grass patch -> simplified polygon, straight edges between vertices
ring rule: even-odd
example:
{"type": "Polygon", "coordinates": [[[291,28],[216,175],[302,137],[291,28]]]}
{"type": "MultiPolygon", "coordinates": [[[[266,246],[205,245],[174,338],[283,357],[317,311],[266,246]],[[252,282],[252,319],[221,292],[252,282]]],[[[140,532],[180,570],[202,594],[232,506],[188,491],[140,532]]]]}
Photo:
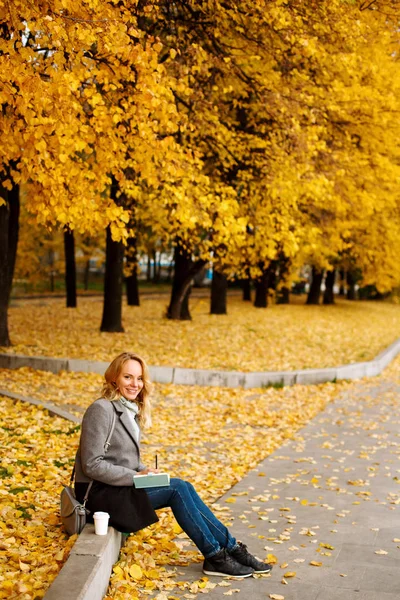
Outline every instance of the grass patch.
{"type": "Polygon", "coordinates": [[[264,384],[260,387],[263,389],[265,389],[272,388],[278,390],[283,388],[284,386],[284,382],[282,381],[278,382],[276,382],[264,384]]]}

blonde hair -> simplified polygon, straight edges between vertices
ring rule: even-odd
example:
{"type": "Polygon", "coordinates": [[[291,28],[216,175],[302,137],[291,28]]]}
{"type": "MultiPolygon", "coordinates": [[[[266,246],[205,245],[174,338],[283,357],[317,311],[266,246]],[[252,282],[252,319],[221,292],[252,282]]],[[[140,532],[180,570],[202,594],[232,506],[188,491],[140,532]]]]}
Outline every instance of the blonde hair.
{"type": "Polygon", "coordinates": [[[151,404],[149,395],[151,390],[151,385],[148,368],[143,358],[131,352],[123,352],[115,358],[110,364],[104,374],[105,380],[102,390],[102,397],[110,400],[114,400],[120,397],[120,393],[116,385],[116,380],[120,374],[125,363],[130,360],[137,361],[142,367],[143,387],[135,401],[139,406],[139,423],[142,428],[151,426],[151,404]]]}

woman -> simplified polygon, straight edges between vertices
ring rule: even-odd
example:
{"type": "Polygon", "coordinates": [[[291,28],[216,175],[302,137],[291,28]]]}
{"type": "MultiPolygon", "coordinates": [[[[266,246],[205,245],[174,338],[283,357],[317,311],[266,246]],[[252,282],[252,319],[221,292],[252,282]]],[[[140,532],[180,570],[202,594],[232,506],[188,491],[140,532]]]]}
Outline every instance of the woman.
{"type": "Polygon", "coordinates": [[[87,409],[82,422],[80,443],[76,458],[75,490],[78,500],[83,501],[89,482],[93,480],[86,506],[90,512],[103,511],[110,513],[110,525],[123,532],[135,532],[157,521],[155,510],[170,506],[178,523],[196,545],[204,557],[203,572],[209,575],[228,576],[239,578],[249,577],[254,573],[268,573],[272,567],[251,555],[244,544],[237,542],[227,529],[203,502],[191,484],[178,478],[171,478],[169,486],[138,489],[134,487],[134,475],[157,471],[145,467],[140,458],[140,443],[141,429],[150,424],[149,377],[144,360],[136,354],[125,352],[115,358],[106,371],[101,400],[97,400],[87,409]],[[107,449],[105,443],[112,429],[112,434],[107,449]]]}

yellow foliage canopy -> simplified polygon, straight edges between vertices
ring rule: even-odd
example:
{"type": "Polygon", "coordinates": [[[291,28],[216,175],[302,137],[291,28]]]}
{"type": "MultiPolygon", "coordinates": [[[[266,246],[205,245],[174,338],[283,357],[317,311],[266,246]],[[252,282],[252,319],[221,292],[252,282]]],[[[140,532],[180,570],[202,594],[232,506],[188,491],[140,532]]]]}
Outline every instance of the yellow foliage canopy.
{"type": "Polygon", "coordinates": [[[381,1],[367,6],[335,0],[328,2],[250,2],[175,2],[172,9],[164,0],[148,3],[83,0],[57,2],[18,0],[0,4],[0,73],[0,139],[3,188],[8,189],[15,183],[30,182],[29,209],[41,223],[95,233],[111,223],[114,239],[127,239],[133,219],[141,230],[151,231],[155,239],[169,242],[179,235],[182,243],[202,257],[218,259],[228,273],[259,276],[270,262],[284,256],[293,268],[307,261],[321,268],[358,265],[367,283],[374,282],[382,291],[400,280],[399,253],[400,225],[398,200],[399,162],[399,65],[393,42],[398,35],[391,19],[381,12],[381,1]],[[120,194],[112,201],[109,196],[111,180],[117,182],[120,194]]]}

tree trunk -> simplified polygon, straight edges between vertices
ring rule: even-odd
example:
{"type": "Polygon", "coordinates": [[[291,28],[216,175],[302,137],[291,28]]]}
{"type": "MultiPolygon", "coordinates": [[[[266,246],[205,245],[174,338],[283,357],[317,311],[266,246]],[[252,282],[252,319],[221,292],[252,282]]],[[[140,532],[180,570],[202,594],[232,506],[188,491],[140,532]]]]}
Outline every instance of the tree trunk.
{"type": "Polygon", "coordinates": [[[127,299],[127,304],[130,306],[140,306],[138,282],[137,255],[137,242],[136,237],[130,237],[128,240],[128,249],[126,258],[127,264],[126,262],[127,269],[130,275],[125,278],[127,299]]]}
{"type": "Polygon", "coordinates": [[[347,274],[346,278],[347,282],[347,299],[350,300],[355,300],[356,298],[356,291],[355,287],[356,283],[356,279],[351,271],[348,271],[347,274]]]}
{"type": "Polygon", "coordinates": [[[342,297],[346,295],[345,288],[346,275],[344,270],[342,268],[339,272],[339,282],[340,280],[339,287],[339,296],[343,296],[342,297]]]}
{"type": "Polygon", "coordinates": [[[226,276],[222,273],[213,268],[213,272],[211,288],[211,297],[210,314],[214,314],[218,315],[223,314],[227,314],[227,290],[228,284],[226,276]]]}
{"type": "Polygon", "coordinates": [[[251,280],[248,278],[242,280],[242,290],[243,294],[242,297],[243,301],[251,301],[251,280]]]}
{"type": "Polygon", "coordinates": [[[167,311],[167,318],[178,320],[191,320],[189,308],[189,299],[193,278],[201,269],[206,264],[206,260],[200,260],[193,262],[191,258],[191,254],[178,242],[175,247],[174,254],[174,259],[175,265],[173,282],[169,307],[167,311]]]}
{"type": "Polygon", "coordinates": [[[89,288],[90,267],[90,259],[87,259],[85,266],[83,278],[84,289],[86,292],[89,288]]]}
{"type": "Polygon", "coordinates": [[[0,197],[6,202],[0,206],[0,346],[11,346],[8,325],[8,309],[11,291],[17,251],[19,227],[19,212],[20,208],[19,191],[19,186],[14,185],[11,191],[3,188],[0,181],[0,197]]]}
{"type": "Polygon", "coordinates": [[[48,253],[48,262],[50,266],[50,275],[49,273],[50,281],[50,291],[53,293],[55,290],[55,281],[54,260],[54,253],[53,249],[50,249],[48,253]]]}
{"type": "Polygon", "coordinates": [[[323,276],[323,270],[319,271],[314,267],[312,267],[312,280],[306,303],[308,305],[319,305],[320,301],[321,288],[323,276]]]}
{"type": "Polygon", "coordinates": [[[106,248],[106,259],[104,283],[104,294],[103,313],[100,331],[105,332],[123,332],[122,319],[122,294],[123,272],[123,261],[124,247],[122,243],[112,240],[110,227],[107,227],[106,248]]]}
{"type": "Polygon", "coordinates": [[[147,282],[150,282],[151,280],[151,261],[150,254],[148,254],[147,257],[147,267],[146,278],[147,282]]]}
{"type": "Polygon", "coordinates": [[[336,271],[335,269],[327,271],[325,281],[325,289],[323,297],[323,304],[326,305],[335,304],[334,297],[334,287],[336,271]]]}
{"type": "Polygon", "coordinates": [[[276,304],[290,304],[290,292],[289,288],[285,285],[286,281],[285,282],[290,266],[291,262],[289,258],[282,253],[281,253],[278,259],[277,263],[277,267],[275,270],[275,280],[274,289],[278,290],[276,294],[276,304]],[[278,285],[281,284],[281,287],[278,285]]]}
{"type": "MultiPolygon", "coordinates": [[[[153,270],[153,283],[159,283],[160,277],[160,271],[161,271],[159,263],[161,259],[162,258],[158,259],[157,257],[157,253],[158,252],[154,251],[153,256],[153,265],[154,263],[153,270]]],[[[159,252],[160,256],[161,258],[161,252],[160,254],[159,252]]]]}
{"type": "Polygon", "coordinates": [[[268,305],[268,295],[270,276],[270,269],[264,269],[262,276],[255,280],[255,297],[254,306],[258,308],[266,308],[268,305]]]}
{"type": "Polygon", "coordinates": [[[290,291],[288,287],[282,287],[279,291],[277,297],[277,304],[290,304],[290,291]]]}
{"type": "Polygon", "coordinates": [[[162,252],[159,252],[157,264],[157,282],[158,284],[161,280],[162,270],[162,252]]]}
{"type": "Polygon", "coordinates": [[[134,267],[132,274],[125,279],[126,287],[127,298],[127,302],[128,306],[140,306],[140,302],[138,282],[137,273],[137,267],[134,267]]]}
{"type": "Polygon", "coordinates": [[[67,308],[75,308],[77,304],[76,275],[75,248],[74,233],[68,227],[64,231],[64,242],[65,264],[65,274],[66,296],[66,304],[67,308]]]}
{"type": "Polygon", "coordinates": [[[170,283],[172,282],[172,276],[174,269],[174,260],[171,260],[167,270],[167,282],[170,283]]]}

